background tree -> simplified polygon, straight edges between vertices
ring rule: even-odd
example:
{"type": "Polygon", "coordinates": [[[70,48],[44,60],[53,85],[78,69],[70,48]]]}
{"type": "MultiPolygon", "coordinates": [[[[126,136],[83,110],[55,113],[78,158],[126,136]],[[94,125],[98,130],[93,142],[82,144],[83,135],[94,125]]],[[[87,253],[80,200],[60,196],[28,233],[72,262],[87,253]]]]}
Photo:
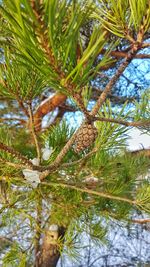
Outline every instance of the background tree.
{"type": "Polygon", "coordinates": [[[0,145],[1,193],[1,226],[5,239],[3,266],[33,266],[56,266],[62,251],[66,248],[70,254],[74,252],[74,243],[81,232],[87,232],[93,239],[103,240],[107,232],[107,226],[111,217],[115,220],[132,221],[132,214],[136,209],[149,213],[150,187],[148,179],[144,178],[148,172],[150,151],[146,149],[132,153],[126,150],[127,132],[129,128],[136,127],[148,133],[150,124],[149,115],[149,92],[148,88],[149,44],[150,9],[149,0],[141,0],[117,1],[112,0],[102,1],[77,1],[57,0],[53,1],[15,0],[1,2],[1,77],[0,83],[1,115],[0,145]],[[77,119],[82,117],[82,123],[71,124],[71,113],[77,119]],[[104,217],[107,222],[103,224],[104,217]]]}

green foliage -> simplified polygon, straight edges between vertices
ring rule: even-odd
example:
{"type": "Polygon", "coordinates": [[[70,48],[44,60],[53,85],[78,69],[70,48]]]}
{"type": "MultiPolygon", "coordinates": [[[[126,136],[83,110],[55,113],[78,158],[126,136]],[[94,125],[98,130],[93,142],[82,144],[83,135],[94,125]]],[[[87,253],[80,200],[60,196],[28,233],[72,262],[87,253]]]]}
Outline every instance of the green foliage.
{"type": "Polygon", "coordinates": [[[68,126],[64,119],[62,122],[57,124],[58,125],[52,126],[47,130],[47,132],[42,135],[42,137],[45,143],[49,143],[47,144],[54,149],[55,148],[59,149],[59,151],[60,151],[67,141],[72,135],[74,131],[73,129],[70,129],[69,124],[68,126]]]}
{"type": "Polygon", "coordinates": [[[49,14],[46,18],[46,23],[51,26],[48,29],[48,34],[51,47],[52,50],[56,59],[63,64],[63,68],[66,70],[71,71],[77,63],[76,53],[78,42],[80,28],[83,26],[89,15],[91,11],[91,5],[90,1],[83,1],[83,4],[81,5],[80,1],[76,1],[75,5],[70,1],[65,1],[67,0],[61,1],[57,0],[55,1],[45,1],[45,14],[49,14]]]}
{"type": "Polygon", "coordinates": [[[3,266],[6,267],[26,267],[26,254],[23,252],[21,250],[18,245],[19,244],[14,244],[11,248],[6,254],[4,257],[3,262],[3,266]]]}
{"type": "MultiPolygon", "coordinates": [[[[10,129],[9,127],[5,126],[4,126],[0,128],[0,142],[4,143],[4,144],[9,146],[15,149],[17,148],[19,152],[26,156],[26,155],[30,158],[34,157],[35,153],[36,155],[35,148],[31,146],[31,143],[29,146],[29,138],[28,134],[23,133],[16,131],[15,132],[10,129]],[[24,142],[25,140],[26,137],[26,143],[24,142]]],[[[9,176],[12,175],[12,177],[16,177],[19,175],[20,177],[20,170],[15,168],[17,167],[14,165],[17,164],[21,163],[21,162],[16,156],[9,153],[8,151],[0,150],[0,180],[3,180],[3,175],[7,177],[7,182],[10,182],[9,176]],[[13,164],[11,165],[7,164],[7,162],[11,162],[13,164]]]]}
{"type": "MultiPolygon", "coordinates": [[[[115,123],[109,122],[101,122],[97,121],[95,124],[98,130],[98,136],[96,141],[95,146],[101,149],[108,149],[113,151],[114,150],[119,149],[125,147],[127,138],[127,129],[126,127],[115,123]]],[[[121,119],[123,114],[126,107],[126,103],[124,104],[120,110],[119,112],[118,109],[119,108],[113,109],[110,102],[111,101],[106,101],[106,102],[103,106],[103,108],[101,112],[99,112],[99,116],[112,119],[111,118],[121,119]]],[[[124,119],[129,116],[129,112],[128,111],[125,117],[124,115],[124,119]]]]}
{"type": "MultiPolygon", "coordinates": [[[[62,122],[55,125],[56,126],[51,126],[47,131],[47,132],[42,135],[42,139],[43,139],[45,146],[46,144],[53,149],[53,152],[49,160],[49,162],[54,161],[54,160],[64,146],[67,142],[74,132],[74,129],[70,127],[69,126],[65,121],[64,119],[62,122]]],[[[73,151],[69,151],[68,155],[66,155],[65,160],[72,157],[75,153],[73,151]]]]}
{"type": "MultiPolygon", "coordinates": [[[[49,76],[49,81],[51,85],[55,84],[57,89],[58,84],[56,80],[57,75],[49,64],[47,59],[45,56],[43,51],[40,46],[37,38],[35,25],[37,24],[36,18],[31,9],[30,5],[24,1],[16,1],[12,3],[4,1],[0,8],[3,15],[7,20],[8,24],[6,26],[8,30],[9,28],[9,32],[8,39],[11,35],[12,39],[10,45],[16,61],[16,59],[24,65],[28,65],[34,67],[40,71],[43,75],[49,76]]],[[[2,39],[2,44],[6,45],[2,39]]]]}
{"type": "MultiPolygon", "coordinates": [[[[38,69],[43,74],[47,76],[49,81],[49,85],[58,90],[65,90],[65,83],[71,78],[78,88],[82,85],[86,84],[88,80],[91,80],[93,76],[99,68],[113,61],[108,56],[111,49],[112,43],[103,58],[98,63],[95,67],[93,65],[101,49],[105,46],[106,42],[105,37],[106,33],[101,29],[100,25],[95,25],[87,47],[85,48],[80,31],[88,20],[93,8],[92,1],[83,1],[82,6],[80,1],[73,5],[73,2],[64,1],[46,1],[42,7],[44,12],[41,11],[39,6],[37,11],[38,17],[32,10],[30,5],[24,1],[19,1],[12,4],[5,1],[0,7],[3,15],[7,20],[8,24],[6,26],[10,31],[9,35],[11,34],[12,38],[11,43],[15,60],[19,61],[22,65],[28,64],[38,69]],[[67,74],[61,80],[59,76],[60,70],[57,64],[62,65],[62,70],[67,74]],[[40,25],[40,22],[37,17],[41,18],[43,25],[40,25]],[[55,57],[56,64],[52,65],[55,57]],[[79,50],[79,59],[77,50],[79,50]]],[[[6,47],[6,43],[2,39],[2,45],[6,47]]]]}
{"type": "Polygon", "coordinates": [[[92,88],[88,86],[85,86],[82,91],[82,96],[85,108],[86,107],[87,107],[89,103],[90,97],[91,99],[92,92],[92,88]]]}
{"type": "Polygon", "coordinates": [[[130,19],[129,24],[129,26],[133,24],[133,25],[136,30],[140,28],[141,22],[144,26],[144,29],[146,32],[148,28],[149,30],[150,22],[150,11],[148,7],[148,2],[147,0],[141,1],[143,0],[134,1],[136,0],[129,0],[129,4],[131,11],[130,19]],[[144,16],[144,21],[143,19],[144,16]]]}
{"type": "Polygon", "coordinates": [[[100,60],[95,68],[93,67],[92,67],[99,53],[104,47],[106,43],[105,37],[106,33],[99,27],[98,26],[94,28],[90,39],[88,47],[85,50],[81,58],[76,66],[70,73],[67,78],[67,80],[70,78],[72,78],[73,82],[77,83],[78,84],[77,87],[78,89],[82,84],[82,86],[86,83],[87,85],[87,81],[92,80],[92,79],[95,74],[97,70],[106,65],[112,62],[112,61],[108,56],[110,48],[112,44],[110,46],[107,51],[106,55],[100,60]],[[82,76],[82,80],[81,78],[82,76]]]}
{"type": "Polygon", "coordinates": [[[148,7],[148,1],[146,0],[130,0],[126,1],[118,0],[117,2],[114,0],[106,0],[108,1],[99,0],[98,3],[97,7],[95,10],[94,14],[91,16],[99,20],[102,24],[108,31],[121,38],[125,38],[127,39],[129,38],[128,34],[133,31],[139,31],[141,26],[141,24],[143,24],[145,33],[149,28],[150,24],[150,11],[148,7]]]}
{"type": "Polygon", "coordinates": [[[18,151],[25,156],[27,156],[28,159],[32,159],[32,158],[36,157],[36,149],[30,134],[28,131],[24,131],[24,127],[23,129],[17,129],[14,134],[14,132],[11,133],[11,135],[13,138],[13,145],[14,149],[18,151]]]}
{"type": "Polygon", "coordinates": [[[46,80],[46,77],[32,67],[22,66],[19,62],[16,64],[17,57],[10,57],[10,51],[6,50],[5,57],[5,64],[1,63],[1,79],[2,83],[0,83],[0,94],[1,96],[5,96],[8,98],[15,99],[19,99],[20,102],[23,101],[25,102],[30,101],[37,96],[44,90],[48,83],[46,80]]]}
{"type": "Polygon", "coordinates": [[[87,239],[88,237],[92,238],[90,240],[97,245],[101,245],[105,243],[106,245],[106,238],[105,238],[107,231],[106,227],[102,225],[102,221],[98,220],[99,219],[95,220],[90,218],[90,211],[89,213],[87,212],[85,216],[85,218],[81,217],[81,220],[72,220],[72,224],[70,224],[65,235],[65,245],[62,252],[74,260],[79,260],[80,256],[79,251],[82,247],[82,239],[84,234],[86,233],[87,239]]]}
{"type": "MultiPolygon", "coordinates": [[[[41,160],[40,166],[33,166],[34,172],[36,167],[40,178],[47,166],[50,171],[45,179],[35,188],[26,181],[22,171],[29,167],[20,165],[21,161],[5,149],[0,149],[0,212],[2,219],[2,231],[6,230],[11,233],[13,242],[5,254],[3,261],[3,266],[18,266],[23,267],[33,265],[33,250],[38,235],[41,240],[41,235],[50,224],[55,224],[67,228],[63,244],[59,239],[60,251],[66,250],[69,256],[77,258],[83,232],[99,245],[104,241],[106,245],[107,226],[111,220],[129,220],[135,207],[148,213],[150,212],[150,189],[149,182],[146,178],[149,167],[149,157],[134,155],[125,149],[128,136],[128,128],[121,121],[143,121],[149,119],[149,90],[144,92],[140,100],[132,103],[131,108],[127,109],[128,103],[112,105],[110,100],[105,101],[97,115],[101,121],[94,122],[98,132],[98,136],[94,144],[86,150],[78,154],[73,151],[74,142],[67,150],[65,145],[72,137],[78,125],[73,128],[63,119],[43,132],[37,132],[31,124],[32,131],[27,130],[29,124],[28,104],[31,103],[33,108],[33,125],[35,122],[34,117],[37,111],[36,106],[43,100],[42,92],[47,96],[58,91],[70,97],[67,103],[58,107],[58,114],[62,112],[64,107],[78,109],[78,100],[75,108],[72,104],[75,92],[79,92],[86,108],[93,104],[92,91],[93,82],[104,88],[106,82],[111,76],[114,71],[113,67],[118,68],[117,57],[112,57],[112,52],[117,52],[132,47],[140,29],[148,35],[150,23],[150,8],[147,8],[148,0],[116,0],[83,1],[53,0],[35,1],[17,0],[11,1],[3,0],[0,5],[1,19],[0,28],[3,34],[0,38],[0,65],[0,97],[2,101],[0,141],[19,152],[28,158],[41,158],[43,148],[48,146],[53,149],[50,158],[46,161],[41,160]],[[60,164],[55,164],[64,146],[66,150],[60,164]],[[6,118],[13,119],[8,128],[4,124],[6,118]],[[103,75],[105,79],[104,84],[100,85],[98,79],[103,75]],[[24,123],[19,125],[16,124],[17,118],[23,118],[24,123]],[[97,178],[96,182],[89,183],[86,178],[97,178]],[[104,121],[108,119],[113,122],[104,121]]],[[[145,126],[141,129],[148,132],[150,128],[145,126]]],[[[41,120],[45,114],[42,109],[41,114],[41,120]]]]}
{"type": "MultiPolygon", "coordinates": [[[[11,130],[6,126],[4,126],[0,128],[0,142],[5,142],[6,145],[10,145],[11,147],[12,143],[12,139],[11,130]]],[[[1,150],[0,153],[3,153],[1,150]]]]}
{"type": "MultiPolygon", "coordinates": [[[[19,162],[13,156],[6,152],[2,150],[0,150],[0,181],[3,180],[3,175],[14,175],[19,173],[19,172],[15,167],[7,165],[6,163],[7,161],[14,162],[19,162]]],[[[7,145],[11,146],[12,144],[12,140],[11,131],[6,127],[1,127],[0,130],[0,142],[2,142],[6,144],[7,145]]]]}
{"type": "Polygon", "coordinates": [[[141,98],[139,102],[135,101],[134,104],[135,105],[134,116],[135,120],[136,120],[149,119],[150,113],[150,91],[148,88],[148,90],[144,92],[141,96],[141,98]]]}
{"type": "Polygon", "coordinates": [[[149,213],[150,211],[150,189],[149,176],[148,174],[147,181],[142,182],[144,183],[139,187],[138,186],[137,193],[137,200],[139,204],[139,208],[141,208],[147,212],[149,213]]]}

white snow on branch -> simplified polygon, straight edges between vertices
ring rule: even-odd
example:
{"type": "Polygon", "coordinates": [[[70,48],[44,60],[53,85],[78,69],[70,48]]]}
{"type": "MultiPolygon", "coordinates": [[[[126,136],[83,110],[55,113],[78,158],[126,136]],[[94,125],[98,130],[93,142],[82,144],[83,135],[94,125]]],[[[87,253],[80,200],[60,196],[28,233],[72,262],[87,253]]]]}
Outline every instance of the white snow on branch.
{"type": "Polygon", "coordinates": [[[46,147],[41,150],[42,152],[42,159],[44,160],[48,160],[51,155],[53,151],[54,150],[50,147],[51,148],[48,147],[46,147]]]}
{"type": "Polygon", "coordinates": [[[25,178],[27,182],[28,182],[35,188],[37,187],[40,182],[40,172],[39,172],[35,170],[25,169],[22,171],[25,178]]]}

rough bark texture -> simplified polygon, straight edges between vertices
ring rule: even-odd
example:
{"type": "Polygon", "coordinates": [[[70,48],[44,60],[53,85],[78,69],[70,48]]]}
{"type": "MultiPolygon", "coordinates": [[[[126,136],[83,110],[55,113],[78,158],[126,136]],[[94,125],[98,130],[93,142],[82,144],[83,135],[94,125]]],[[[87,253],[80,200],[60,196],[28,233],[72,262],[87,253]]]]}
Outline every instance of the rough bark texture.
{"type": "Polygon", "coordinates": [[[45,233],[43,240],[43,242],[41,252],[41,260],[39,266],[40,267],[56,267],[59,259],[60,255],[58,244],[58,240],[64,239],[63,238],[65,234],[65,229],[64,227],[60,227],[59,226],[58,231],[51,230],[47,230],[45,233]]]}
{"type": "Polygon", "coordinates": [[[48,99],[42,103],[41,103],[37,109],[34,114],[34,126],[36,130],[36,131],[40,131],[41,129],[42,118],[48,113],[52,111],[57,107],[58,107],[65,102],[65,101],[67,97],[66,95],[59,93],[56,94],[52,97],[48,99]]]}
{"type": "Polygon", "coordinates": [[[141,155],[146,157],[150,157],[150,148],[146,149],[144,149],[136,150],[131,152],[132,155],[141,155]]]}

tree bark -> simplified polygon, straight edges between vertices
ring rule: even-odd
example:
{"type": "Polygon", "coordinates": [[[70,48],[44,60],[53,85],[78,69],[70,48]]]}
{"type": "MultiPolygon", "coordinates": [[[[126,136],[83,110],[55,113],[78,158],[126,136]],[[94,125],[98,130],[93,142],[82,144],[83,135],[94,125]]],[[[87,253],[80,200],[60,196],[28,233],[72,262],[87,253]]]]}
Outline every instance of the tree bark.
{"type": "Polygon", "coordinates": [[[63,238],[65,234],[66,229],[63,227],[58,227],[58,229],[52,229],[50,226],[50,229],[45,231],[45,235],[44,235],[42,247],[41,252],[41,259],[39,265],[39,267],[56,267],[60,256],[58,241],[63,243],[63,238]]]}
{"type": "Polygon", "coordinates": [[[34,114],[34,126],[37,132],[41,130],[41,125],[43,117],[48,113],[52,111],[57,107],[58,107],[64,103],[66,101],[67,97],[67,96],[61,93],[56,93],[55,95],[43,101],[38,107],[34,114]]]}
{"type": "Polygon", "coordinates": [[[40,265],[39,266],[40,254],[40,247],[41,231],[42,215],[42,199],[40,195],[39,196],[37,200],[36,213],[37,213],[36,216],[36,221],[35,236],[35,262],[34,267],[39,267],[40,265]]]}

